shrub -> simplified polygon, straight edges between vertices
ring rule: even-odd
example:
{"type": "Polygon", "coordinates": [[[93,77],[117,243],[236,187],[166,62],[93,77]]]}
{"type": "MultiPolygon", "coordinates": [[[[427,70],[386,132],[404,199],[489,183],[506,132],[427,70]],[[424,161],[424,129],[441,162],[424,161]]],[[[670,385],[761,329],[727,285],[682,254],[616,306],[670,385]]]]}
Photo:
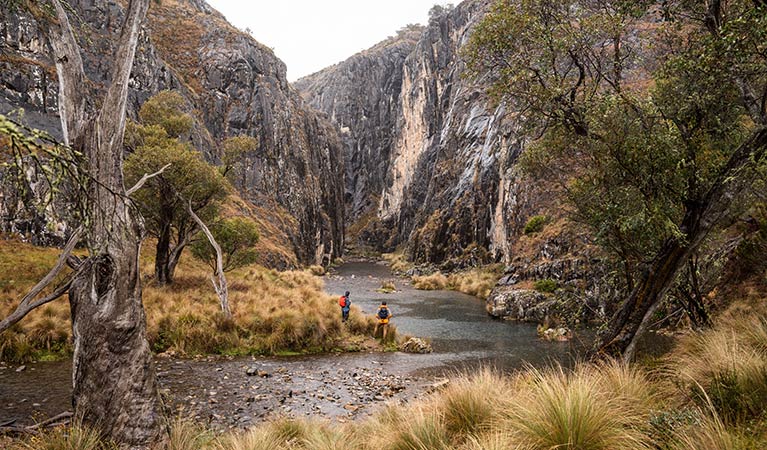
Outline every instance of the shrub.
{"type": "Polygon", "coordinates": [[[483,299],[486,299],[497,283],[502,273],[502,265],[491,265],[485,267],[452,274],[448,277],[448,287],[457,291],[483,299]]]}
{"type": "Polygon", "coordinates": [[[551,293],[555,291],[558,287],[558,281],[551,279],[543,279],[541,280],[536,280],[534,284],[534,289],[539,292],[546,293],[551,293]]]}
{"type": "Polygon", "coordinates": [[[381,287],[376,291],[383,293],[391,293],[396,292],[396,287],[394,283],[390,281],[384,281],[381,287]]]}
{"type": "Polygon", "coordinates": [[[320,265],[313,265],[309,266],[308,270],[312,275],[317,276],[321,276],[325,275],[326,272],[324,267],[320,265]]]}
{"type": "Polygon", "coordinates": [[[447,388],[438,398],[438,410],[443,413],[446,430],[454,435],[466,435],[488,430],[493,424],[497,424],[502,416],[502,412],[505,406],[507,383],[503,376],[488,369],[484,369],[471,377],[461,377],[451,383],[447,388]]]}
{"type": "Polygon", "coordinates": [[[543,230],[545,226],[548,222],[548,217],[544,215],[536,215],[529,218],[524,227],[524,232],[526,235],[539,232],[543,230]]]}

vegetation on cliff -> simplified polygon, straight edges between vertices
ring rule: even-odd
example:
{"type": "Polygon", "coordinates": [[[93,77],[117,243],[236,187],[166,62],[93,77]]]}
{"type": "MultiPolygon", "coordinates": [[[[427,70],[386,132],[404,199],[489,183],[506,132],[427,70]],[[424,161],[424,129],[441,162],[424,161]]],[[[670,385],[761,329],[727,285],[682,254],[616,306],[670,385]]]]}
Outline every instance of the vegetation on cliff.
{"type": "Polygon", "coordinates": [[[534,175],[558,180],[569,206],[570,217],[589,226],[595,239],[624,267],[626,299],[609,320],[599,351],[632,357],[637,342],[681,272],[715,230],[728,225],[748,203],[750,190],[767,151],[767,110],[763,99],[767,98],[767,59],[764,52],[767,32],[767,8],[760,2],[747,1],[698,3],[669,2],[658,8],[649,3],[520,0],[501,0],[479,24],[465,52],[474,78],[490,81],[489,92],[524,112],[523,125],[540,136],[523,154],[524,166],[534,175]]]}

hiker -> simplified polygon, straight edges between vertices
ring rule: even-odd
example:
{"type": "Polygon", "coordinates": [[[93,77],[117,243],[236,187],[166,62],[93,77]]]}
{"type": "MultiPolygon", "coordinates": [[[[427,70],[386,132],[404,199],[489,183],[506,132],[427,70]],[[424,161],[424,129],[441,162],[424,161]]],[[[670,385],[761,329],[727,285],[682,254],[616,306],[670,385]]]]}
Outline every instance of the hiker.
{"type": "Polygon", "coordinates": [[[339,302],[339,306],[341,307],[342,317],[342,322],[346,322],[348,320],[351,302],[350,298],[349,300],[350,292],[346,291],[344,295],[340,297],[339,302]]]}
{"type": "Polygon", "coordinates": [[[374,331],[374,337],[377,336],[379,326],[382,327],[382,340],[385,341],[387,334],[389,321],[393,317],[387,305],[387,301],[382,301],[380,306],[376,315],[377,321],[374,331]]]}

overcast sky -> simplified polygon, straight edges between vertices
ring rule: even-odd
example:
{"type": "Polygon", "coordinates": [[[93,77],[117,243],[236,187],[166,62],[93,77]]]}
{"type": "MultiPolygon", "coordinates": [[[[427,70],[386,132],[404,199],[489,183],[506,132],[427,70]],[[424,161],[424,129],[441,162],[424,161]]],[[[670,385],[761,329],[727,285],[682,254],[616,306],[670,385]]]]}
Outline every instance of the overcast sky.
{"type": "Polygon", "coordinates": [[[274,49],[276,55],[286,63],[288,80],[292,81],[341,61],[395,34],[397,30],[411,23],[425,24],[428,20],[428,12],[434,4],[460,3],[459,1],[429,0],[208,0],[209,4],[225,15],[229,22],[241,29],[249,28],[254,38],[263,44],[274,49]]]}

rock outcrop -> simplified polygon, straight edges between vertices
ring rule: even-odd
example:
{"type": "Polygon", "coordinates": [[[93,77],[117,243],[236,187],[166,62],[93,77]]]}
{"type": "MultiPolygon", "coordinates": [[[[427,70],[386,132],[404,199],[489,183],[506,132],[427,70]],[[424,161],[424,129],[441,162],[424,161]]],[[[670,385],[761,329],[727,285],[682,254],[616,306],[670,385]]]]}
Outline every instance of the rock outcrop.
{"type": "MultiPolygon", "coordinates": [[[[300,263],[326,263],[342,253],[344,232],[343,161],[340,139],[336,130],[323,116],[308,106],[286,80],[284,64],[269,49],[227,23],[222,15],[201,0],[179,0],[152,4],[138,50],[131,80],[129,116],[134,117],[144,100],[163,89],[174,89],[184,96],[197,123],[189,139],[213,164],[220,159],[219,143],[226,137],[246,134],[257,138],[259,146],[244,157],[242,169],[235,178],[236,187],[243,198],[254,205],[253,210],[261,213],[259,219],[278,234],[274,239],[289,242],[291,255],[279,257],[272,262],[280,267],[300,263]]],[[[57,109],[57,79],[43,31],[48,19],[44,10],[35,7],[25,12],[8,8],[0,13],[0,114],[23,108],[24,122],[61,138],[57,109]]],[[[111,38],[121,23],[124,11],[119,2],[72,0],[74,23],[83,47],[88,49],[85,61],[86,72],[96,90],[108,85],[111,38]]]]}
{"type": "Polygon", "coordinates": [[[383,189],[388,170],[389,160],[394,143],[392,131],[396,126],[401,109],[399,93],[402,87],[402,68],[405,60],[415,47],[423,31],[422,26],[408,26],[389,39],[340,63],[297,81],[295,86],[312,106],[326,113],[341,131],[345,147],[346,188],[345,195],[348,217],[352,222],[378,207],[378,199],[383,189]]]}

